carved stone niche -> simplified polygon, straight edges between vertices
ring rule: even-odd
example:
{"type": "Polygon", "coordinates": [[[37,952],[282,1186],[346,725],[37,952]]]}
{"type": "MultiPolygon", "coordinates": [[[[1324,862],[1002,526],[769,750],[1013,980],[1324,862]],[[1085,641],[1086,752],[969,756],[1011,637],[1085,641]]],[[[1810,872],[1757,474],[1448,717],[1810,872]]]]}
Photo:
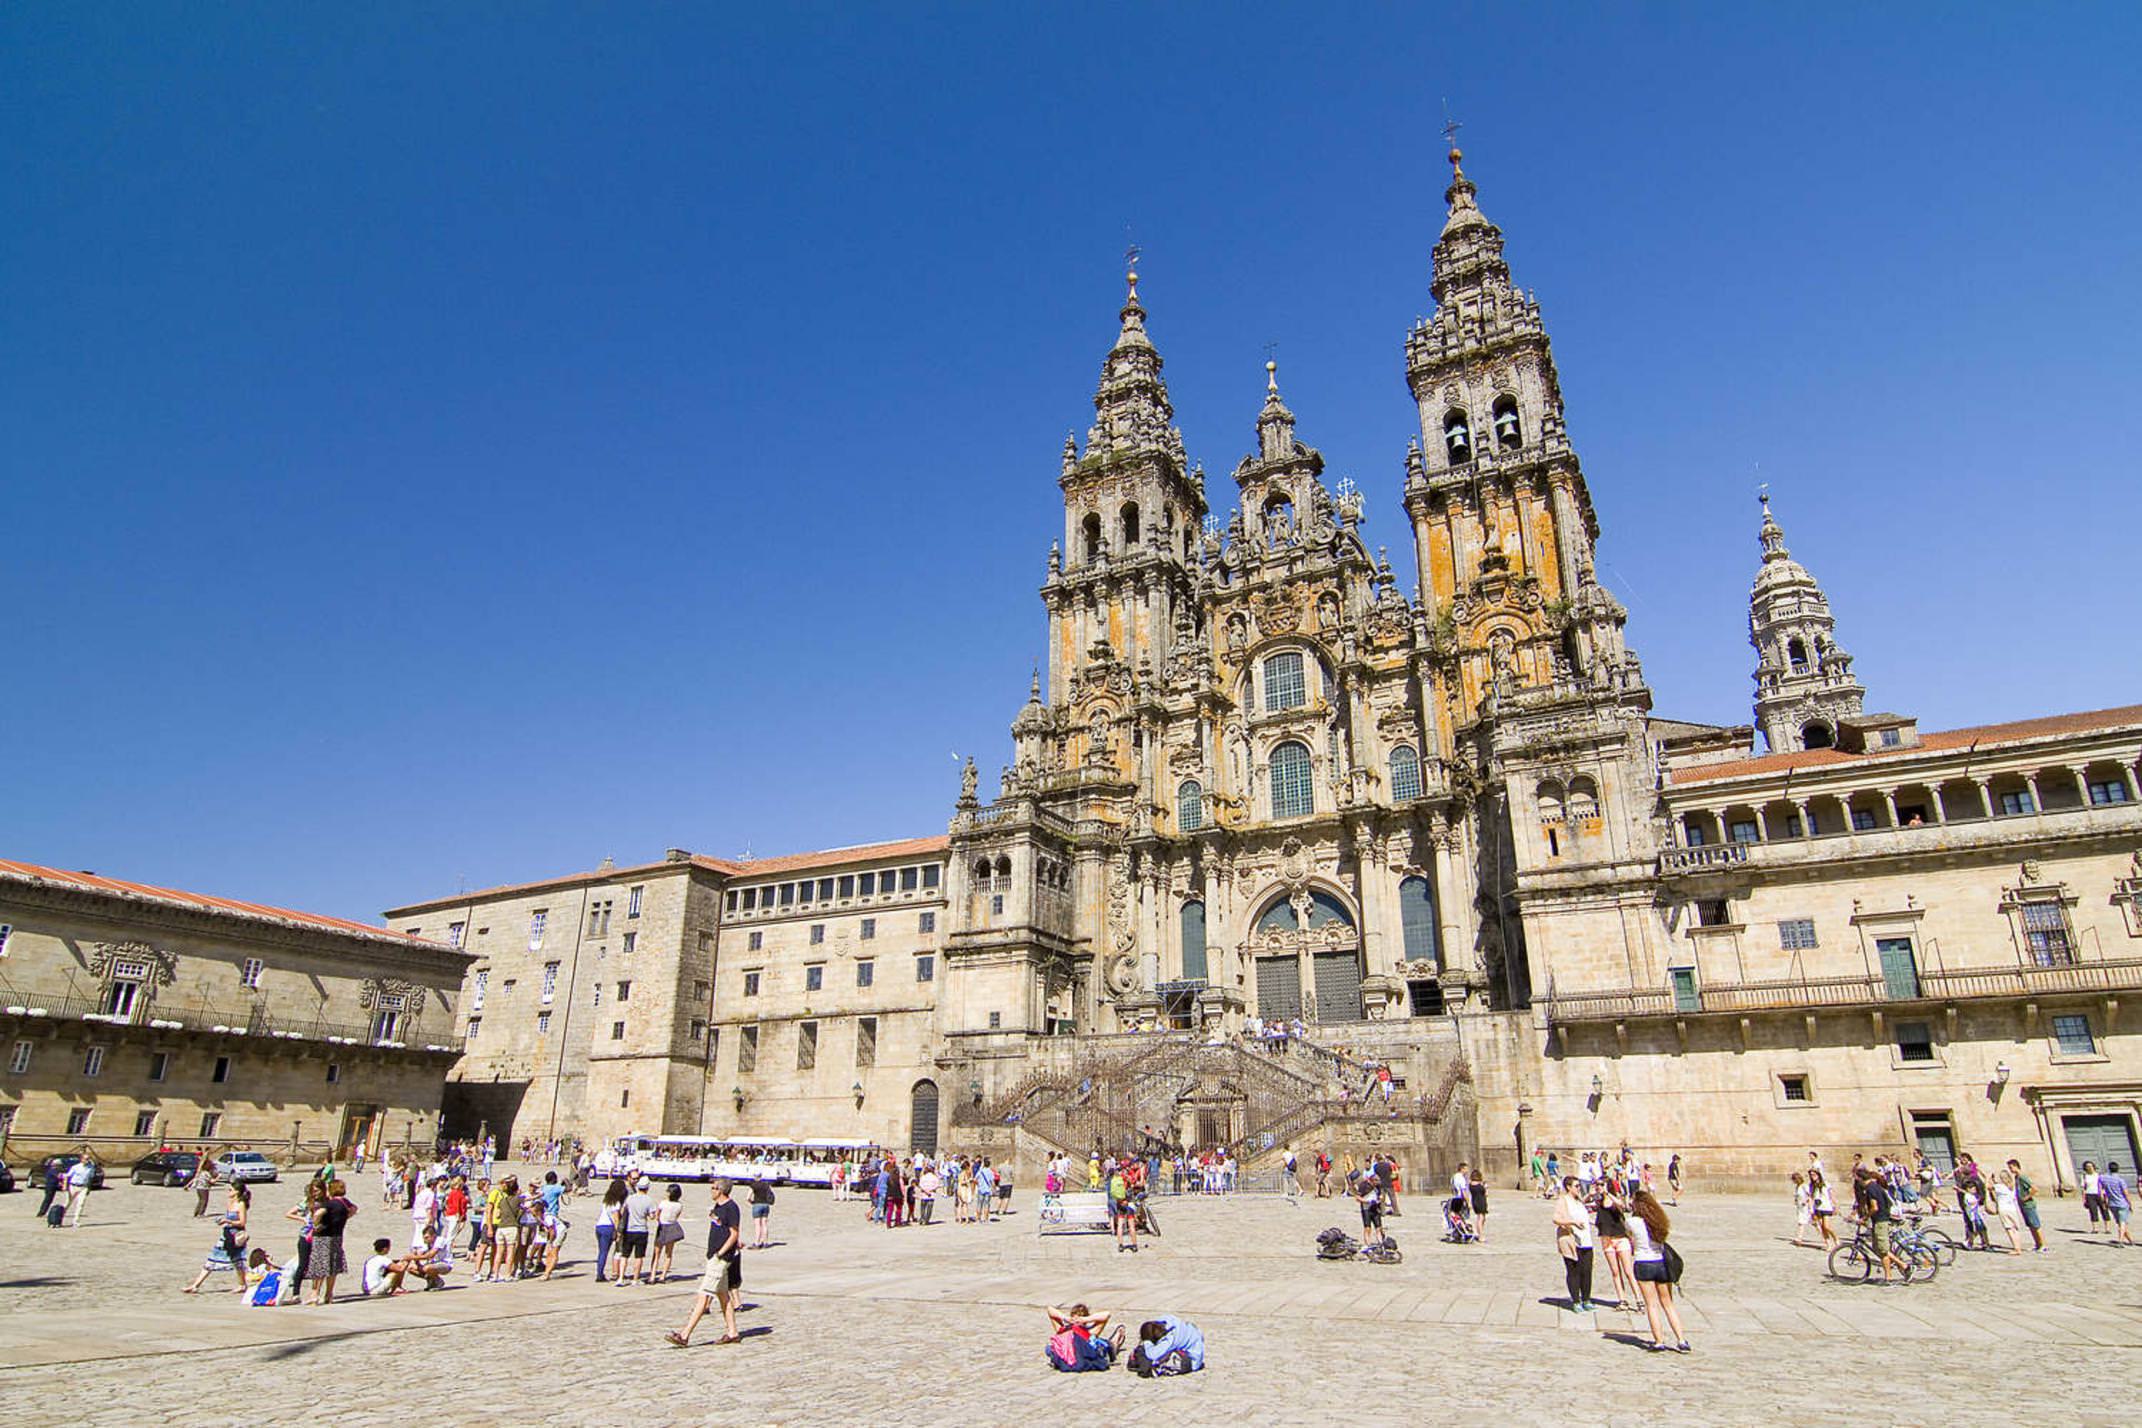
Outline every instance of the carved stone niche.
{"type": "Polygon", "coordinates": [[[367,978],[360,988],[360,1006],[368,1010],[378,1007],[385,997],[399,997],[402,1001],[402,1009],[413,1015],[422,1011],[427,991],[422,985],[395,978],[367,978]]]}
{"type": "Polygon", "coordinates": [[[138,941],[94,943],[90,949],[89,970],[92,976],[100,981],[111,980],[121,968],[142,968],[145,974],[140,979],[159,987],[167,987],[175,983],[177,958],[172,952],[138,941]]]}

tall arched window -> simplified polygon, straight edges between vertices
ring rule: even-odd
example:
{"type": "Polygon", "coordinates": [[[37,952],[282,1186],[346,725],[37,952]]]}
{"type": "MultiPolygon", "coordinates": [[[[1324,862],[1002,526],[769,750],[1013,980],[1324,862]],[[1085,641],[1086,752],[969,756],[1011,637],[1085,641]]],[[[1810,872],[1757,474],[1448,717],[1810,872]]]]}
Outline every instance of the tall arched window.
{"type": "Polygon", "coordinates": [[[1417,752],[1409,745],[1400,745],[1394,749],[1390,757],[1391,791],[1394,802],[1405,802],[1420,798],[1422,794],[1420,761],[1417,752]]]}
{"type": "Polygon", "coordinates": [[[1444,432],[1449,460],[1455,463],[1471,460],[1471,435],[1467,416],[1463,410],[1454,408],[1447,413],[1444,422],[1444,432]]]}
{"type": "Polygon", "coordinates": [[[1187,833],[1196,831],[1204,825],[1201,784],[1194,780],[1185,780],[1178,787],[1177,823],[1179,831],[1187,833]]]}
{"type": "Polygon", "coordinates": [[[1788,665],[1793,673],[1802,673],[1808,669],[1808,659],[1805,644],[1799,637],[1788,639],[1787,650],[1788,665]]]}
{"type": "Polygon", "coordinates": [[[1121,544],[1125,552],[1133,551],[1139,543],[1140,535],[1140,511],[1135,501],[1123,504],[1120,514],[1121,544]]]}
{"type": "Polygon", "coordinates": [[[1083,562],[1089,565],[1097,562],[1100,556],[1102,547],[1102,523],[1098,514],[1088,514],[1082,524],[1083,546],[1083,562]]]}
{"type": "Polygon", "coordinates": [[[1264,662],[1264,708],[1270,712],[1302,707],[1307,701],[1303,657],[1300,652],[1286,651],[1271,656],[1264,662]]]}
{"type": "Polygon", "coordinates": [[[1314,812],[1314,806],[1310,751],[1305,744],[1295,741],[1286,741],[1272,749],[1269,762],[1272,816],[1276,819],[1305,816],[1314,812]]]}
{"type": "Polygon", "coordinates": [[[1409,877],[1400,882],[1399,895],[1405,958],[1409,961],[1432,960],[1440,970],[1441,964],[1435,906],[1432,891],[1427,881],[1419,877],[1409,877]]]}
{"type": "Polygon", "coordinates": [[[1508,449],[1519,447],[1522,443],[1522,434],[1516,399],[1506,393],[1496,400],[1493,407],[1493,428],[1498,446],[1508,449]]]}
{"type": "Polygon", "coordinates": [[[1208,977],[1206,940],[1205,907],[1201,901],[1188,901],[1183,904],[1181,914],[1182,950],[1182,977],[1187,980],[1204,980],[1208,977]]]}

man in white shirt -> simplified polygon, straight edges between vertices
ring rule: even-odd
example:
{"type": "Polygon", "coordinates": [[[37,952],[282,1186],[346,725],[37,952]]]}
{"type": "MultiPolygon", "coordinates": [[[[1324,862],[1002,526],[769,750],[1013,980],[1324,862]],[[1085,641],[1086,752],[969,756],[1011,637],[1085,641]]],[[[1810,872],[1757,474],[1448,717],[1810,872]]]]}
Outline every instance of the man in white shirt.
{"type": "Polygon", "coordinates": [[[78,1227],[95,1177],[96,1164],[85,1155],[70,1167],[66,1176],[67,1206],[63,1219],[65,1223],[78,1227]]]}
{"type": "Polygon", "coordinates": [[[411,1244],[413,1249],[423,1246],[426,1231],[435,1227],[438,1207],[438,1189],[436,1181],[418,1186],[410,1211],[412,1223],[411,1244]]]}

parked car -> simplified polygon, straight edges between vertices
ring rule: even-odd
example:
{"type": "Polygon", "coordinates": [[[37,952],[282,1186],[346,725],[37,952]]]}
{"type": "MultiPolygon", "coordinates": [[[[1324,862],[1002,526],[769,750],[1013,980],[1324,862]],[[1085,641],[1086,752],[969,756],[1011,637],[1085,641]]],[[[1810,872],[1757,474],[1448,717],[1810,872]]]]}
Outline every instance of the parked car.
{"type": "Polygon", "coordinates": [[[13,1171],[4,1164],[0,1162],[0,1194],[13,1193],[17,1188],[16,1181],[13,1171]]]}
{"type": "Polygon", "coordinates": [[[134,1164],[130,1173],[130,1182],[135,1185],[158,1185],[168,1187],[181,1187],[190,1184],[201,1161],[199,1152],[181,1151],[158,1151],[145,1156],[134,1164]]]}
{"type": "MultiPolygon", "coordinates": [[[[30,1178],[34,1185],[42,1187],[48,1170],[56,1168],[63,1180],[74,1165],[83,1158],[79,1153],[69,1152],[46,1157],[37,1164],[30,1178]]],[[[93,1162],[91,1189],[102,1189],[105,1183],[105,1168],[101,1162],[93,1162]]]]}
{"type": "Polygon", "coordinates": [[[274,1163],[257,1151],[230,1151],[216,1157],[211,1162],[211,1167],[218,1178],[227,1181],[276,1182],[279,1173],[274,1163]]]}

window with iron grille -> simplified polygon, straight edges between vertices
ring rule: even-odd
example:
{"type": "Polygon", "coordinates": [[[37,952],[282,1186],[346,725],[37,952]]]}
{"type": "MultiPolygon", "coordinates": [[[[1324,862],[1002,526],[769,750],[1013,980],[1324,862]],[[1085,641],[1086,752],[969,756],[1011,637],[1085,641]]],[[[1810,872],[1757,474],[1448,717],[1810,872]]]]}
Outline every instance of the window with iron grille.
{"type": "Polygon", "coordinates": [[[28,1070],[31,1060],[34,1047],[34,1043],[26,1040],[14,1042],[9,1066],[11,1074],[22,1074],[28,1070]]]}
{"type": "Polygon", "coordinates": [[[2027,950],[2038,966],[2070,965],[2074,960],[2066,910],[2061,903],[2053,901],[2035,901],[2022,904],[2021,915],[2027,950]]]}
{"type": "Polygon", "coordinates": [[[1785,919],[1777,923],[1781,950],[1809,950],[1818,947],[1813,919],[1785,919]]]}
{"type": "Polygon", "coordinates": [[[626,1027],[625,1021],[618,1021],[613,1023],[611,1030],[611,1039],[616,1042],[625,1039],[626,1027]]]}
{"type": "Polygon", "coordinates": [[[1411,746],[1401,745],[1393,750],[1390,760],[1392,797],[1395,802],[1406,802],[1422,797],[1421,765],[1418,754],[1411,746]]]}
{"type": "Polygon", "coordinates": [[[2051,1020],[2053,1035],[2059,1052],[2064,1055],[2095,1055],[2096,1049],[2087,1016],[2079,1014],[2055,1015],[2051,1020]]]}
{"type": "Polygon", "coordinates": [[[925,911],[918,915],[918,933],[924,935],[933,934],[935,930],[935,911],[925,911]]]}
{"type": "Polygon", "coordinates": [[[809,1070],[815,1068],[818,1043],[819,1022],[807,1021],[799,1024],[796,1065],[798,1070],[809,1070]]]}
{"type": "Polygon", "coordinates": [[[75,1136],[84,1134],[88,1128],[91,1112],[85,1108],[78,1108],[70,1111],[67,1122],[66,1135],[75,1136]]]}
{"type": "Polygon", "coordinates": [[[1314,810],[1311,758],[1308,748],[1299,742],[1289,741],[1277,745],[1272,751],[1269,762],[1272,815],[1275,819],[1310,815],[1314,810]]]}
{"type": "Polygon", "coordinates": [[[538,1013],[536,1020],[536,1029],[539,1036],[547,1036],[550,1027],[551,1015],[547,1010],[538,1013]]]}
{"type": "Polygon", "coordinates": [[[1804,1103],[1810,1101],[1808,1077],[1801,1075],[1782,1075],[1780,1079],[1783,1100],[1792,1103],[1804,1103]]]}
{"type": "Polygon", "coordinates": [[[1896,1030],[1896,1042],[1899,1061],[1916,1063],[1927,1063],[1936,1060],[1930,1024],[1923,1022],[1900,1022],[1896,1030]]]}
{"type": "Polygon", "coordinates": [[[877,1051],[878,1019],[874,1017],[858,1018],[855,1065],[860,1068],[874,1067],[877,1051]]]}
{"type": "Polygon", "coordinates": [[[1272,712],[1296,708],[1307,704],[1303,657],[1299,652],[1288,651],[1273,655],[1264,663],[1265,711],[1272,712]]]}
{"type": "Polygon", "coordinates": [[[1204,823],[1203,801],[1201,784],[1194,780],[1185,780],[1178,786],[1178,829],[1183,832],[1194,832],[1202,828],[1204,823]]]}
{"type": "Polygon", "coordinates": [[[754,1072],[757,1062],[760,1037],[760,1027],[754,1024],[742,1027],[739,1039],[737,1069],[740,1074],[754,1072]]]}

